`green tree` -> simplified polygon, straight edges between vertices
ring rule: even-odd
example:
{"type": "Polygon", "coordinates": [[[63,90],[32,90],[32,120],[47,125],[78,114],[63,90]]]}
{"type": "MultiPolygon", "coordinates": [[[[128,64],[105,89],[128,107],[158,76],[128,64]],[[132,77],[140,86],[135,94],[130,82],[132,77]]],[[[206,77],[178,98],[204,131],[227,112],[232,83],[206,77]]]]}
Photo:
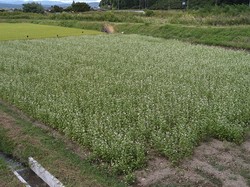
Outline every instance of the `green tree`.
{"type": "Polygon", "coordinates": [[[72,6],[70,6],[66,8],[63,10],[67,12],[72,12],[73,10],[72,6]]]}
{"type": "Polygon", "coordinates": [[[74,0],[71,6],[73,11],[76,12],[83,12],[90,11],[91,8],[90,7],[87,3],[81,2],[79,2],[75,3],[74,0]]]}
{"type": "MultiPolygon", "coordinates": [[[[153,9],[181,9],[182,7],[182,1],[185,1],[183,0],[101,0],[100,3],[100,7],[106,7],[111,6],[112,8],[123,9],[129,9],[133,8],[138,9],[138,8],[143,9],[148,9],[146,8],[153,9]]],[[[189,8],[199,8],[209,6],[219,5],[228,4],[230,5],[235,4],[243,4],[250,5],[250,0],[185,0],[189,8]]]]}
{"type": "Polygon", "coordinates": [[[44,9],[42,5],[38,3],[32,2],[33,3],[29,3],[23,4],[23,12],[27,12],[38,13],[44,13],[44,9]]]}
{"type": "Polygon", "coordinates": [[[55,5],[53,6],[51,6],[51,12],[63,12],[63,8],[59,6],[55,5]]]}
{"type": "Polygon", "coordinates": [[[249,2],[249,0],[217,0],[219,4],[246,4],[246,6],[249,2]]]}

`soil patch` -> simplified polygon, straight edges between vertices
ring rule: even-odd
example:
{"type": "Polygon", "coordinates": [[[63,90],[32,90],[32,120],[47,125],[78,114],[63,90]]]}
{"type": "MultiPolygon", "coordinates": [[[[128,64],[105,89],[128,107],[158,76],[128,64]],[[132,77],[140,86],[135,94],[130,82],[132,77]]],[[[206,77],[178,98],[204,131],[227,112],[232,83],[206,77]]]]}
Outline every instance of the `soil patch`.
{"type": "Polygon", "coordinates": [[[135,172],[138,180],[136,186],[146,187],[151,186],[196,186],[215,187],[219,186],[232,187],[246,187],[250,186],[250,167],[249,152],[250,140],[249,136],[242,145],[238,145],[229,142],[212,139],[207,142],[205,142],[195,149],[193,156],[184,160],[178,167],[173,167],[171,163],[166,159],[158,155],[153,155],[151,159],[149,159],[147,168],[139,171],[135,172]]]}

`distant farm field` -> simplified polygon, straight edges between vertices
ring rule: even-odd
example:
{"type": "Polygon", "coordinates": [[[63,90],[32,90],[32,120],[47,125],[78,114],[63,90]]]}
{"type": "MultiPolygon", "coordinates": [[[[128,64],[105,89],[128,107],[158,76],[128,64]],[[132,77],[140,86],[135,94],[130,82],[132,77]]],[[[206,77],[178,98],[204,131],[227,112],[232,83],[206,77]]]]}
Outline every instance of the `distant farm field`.
{"type": "Polygon", "coordinates": [[[101,32],[90,30],[86,30],[73,28],[69,28],[56,26],[41,25],[28,23],[0,23],[0,29],[1,31],[0,40],[11,40],[30,39],[43,38],[60,37],[71,36],[88,35],[92,35],[101,34],[101,32]]]}
{"type": "Polygon", "coordinates": [[[119,173],[128,173],[144,165],[151,151],[155,151],[175,162],[191,154],[195,146],[203,140],[209,137],[213,137],[238,143],[243,141],[245,132],[250,123],[250,56],[249,52],[228,50],[212,47],[193,45],[173,40],[164,40],[150,37],[134,35],[102,35],[98,36],[87,36],[45,39],[41,40],[5,41],[0,42],[0,97],[16,106],[33,117],[63,132],[73,139],[91,150],[92,159],[105,163],[119,173]]]}

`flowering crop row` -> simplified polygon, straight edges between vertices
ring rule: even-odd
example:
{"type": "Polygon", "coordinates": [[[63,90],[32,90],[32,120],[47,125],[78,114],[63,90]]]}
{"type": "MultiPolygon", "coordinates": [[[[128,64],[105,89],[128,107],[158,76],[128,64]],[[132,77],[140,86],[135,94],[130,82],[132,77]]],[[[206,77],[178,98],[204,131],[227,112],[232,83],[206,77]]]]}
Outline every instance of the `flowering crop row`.
{"type": "Polygon", "coordinates": [[[98,159],[110,165],[116,171],[120,173],[127,173],[145,165],[148,151],[154,149],[173,161],[178,161],[184,157],[191,154],[194,147],[205,138],[214,137],[241,143],[245,131],[250,122],[250,54],[243,51],[234,51],[217,48],[193,45],[171,40],[163,40],[150,37],[133,35],[114,35],[110,36],[88,36],[38,40],[0,42],[0,97],[15,105],[31,116],[63,132],[68,136],[91,150],[93,158],[98,159]]]}

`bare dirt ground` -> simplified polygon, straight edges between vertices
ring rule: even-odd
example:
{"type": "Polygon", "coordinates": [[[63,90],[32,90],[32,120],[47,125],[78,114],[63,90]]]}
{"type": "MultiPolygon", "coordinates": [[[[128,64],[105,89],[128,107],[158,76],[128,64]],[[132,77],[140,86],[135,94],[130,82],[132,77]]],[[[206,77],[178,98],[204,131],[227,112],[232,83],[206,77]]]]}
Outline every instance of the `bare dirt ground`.
{"type": "Polygon", "coordinates": [[[173,167],[168,160],[158,155],[152,155],[148,162],[148,166],[146,169],[136,172],[138,182],[136,186],[146,187],[151,186],[159,187],[162,186],[168,187],[179,186],[191,186],[214,187],[222,186],[225,187],[246,187],[250,186],[250,135],[249,133],[244,144],[238,145],[225,141],[223,142],[215,139],[211,139],[207,142],[205,142],[195,149],[193,156],[184,160],[178,167],[173,167]]]}

